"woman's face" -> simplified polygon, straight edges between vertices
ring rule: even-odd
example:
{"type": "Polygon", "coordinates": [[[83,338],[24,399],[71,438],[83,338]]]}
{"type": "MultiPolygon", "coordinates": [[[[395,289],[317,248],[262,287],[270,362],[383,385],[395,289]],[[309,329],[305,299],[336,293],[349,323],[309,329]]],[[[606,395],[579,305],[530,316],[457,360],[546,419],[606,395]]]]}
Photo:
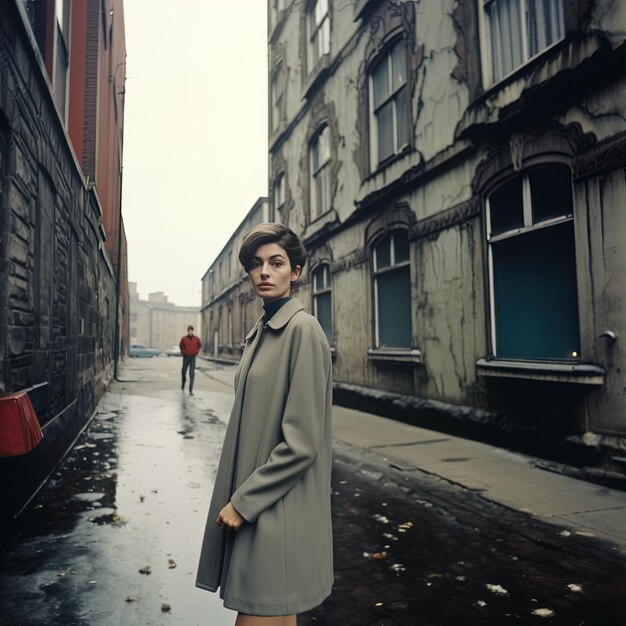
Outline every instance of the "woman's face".
{"type": "Polygon", "coordinates": [[[259,247],[251,261],[248,272],[249,277],[256,295],[262,298],[265,304],[290,295],[292,282],[298,279],[301,273],[301,269],[299,265],[292,269],[286,252],[283,247],[276,243],[269,243],[259,247]]]}

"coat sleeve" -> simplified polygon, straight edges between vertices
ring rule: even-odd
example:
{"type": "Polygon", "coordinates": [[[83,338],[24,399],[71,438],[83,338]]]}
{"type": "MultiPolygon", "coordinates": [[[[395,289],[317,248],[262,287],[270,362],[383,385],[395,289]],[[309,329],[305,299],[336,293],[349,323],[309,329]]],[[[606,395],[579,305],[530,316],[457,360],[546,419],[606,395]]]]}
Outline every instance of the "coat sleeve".
{"type": "Polygon", "coordinates": [[[315,460],[323,441],[326,415],[327,392],[330,375],[330,351],[327,344],[313,324],[307,323],[297,327],[294,333],[290,371],[290,382],[282,420],[283,440],[272,450],[266,463],[258,467],[240,486],[231,497],[231,503],[247,522],[253,523],[263,511],[271,506],[287,493],[315,460]]]}

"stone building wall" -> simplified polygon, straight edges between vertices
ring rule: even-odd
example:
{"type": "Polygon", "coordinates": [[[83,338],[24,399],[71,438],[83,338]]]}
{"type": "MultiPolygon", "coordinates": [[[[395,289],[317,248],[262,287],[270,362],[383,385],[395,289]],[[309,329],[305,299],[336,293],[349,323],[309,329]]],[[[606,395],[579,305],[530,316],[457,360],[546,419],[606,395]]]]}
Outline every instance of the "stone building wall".
{"type": "MultiPolygon", "coordinates": [[[[341,7],[329,2],[330,45],[313,66],[309,61],[310,11],[316,3],[287,2],[280,12],[269,2],[270,160],[271,218],[286,223],[304,238],[311,258],[299,284],[298,295],[314,310],[312,274],[325,263],[330,267],[332,300],[332,335],[335,381],[491,412],[495,420],[513,421],[545,436],[578,434],[587,430],[608,435],[626,435],[626,402],[623,395],[626,358],[620,339],[626,330],[621,305],[626,297],[624,232],[626,144],[626,7],[610,0],[552,0],[545,4],[562,11],[561,33],[521,63],[499,75],[488,34],[487,3],[458,0],[427,1],[359,0],[341,7]],[[530,176],[547,171],[567,171],[571,183],[571,204],[561,218],[573,228],[572,258],[564,267],[573,278],[575,301],[563,322],[576,328],[569,352],[558,357],[509,357],[498,348],[502,324],[496,321],[493,255],[497,239],[490,240],[489,203],[506,184],[520,184],[527,213],[530,206],[530,176]],[[396,230],[407,234],[410,275],[410,345],[385,346],[377,342],[375,248],[396,230]],[[400,40],[405,45],[408,140],[379,164],[372,158],[375,132],[372,98],[374,70],[400,40]],[[329,204],[321,214],[315,214],[311,148],[324,128],[329,135],[329,204]]],[[[538,252],[532,247],[507,260],[511,267],[524,267],[538,252]]],[[[540,311],[519,322],[520,335],[548,318],[540,311]]],[[[557,263],[560,243],[556,238],[540,252],[557,263]]],[[[543,181],[538,198],[551,192],[550,180],[543,181]]]]}
{"type": "Polygon", "coordinates": [[[213,262],[202,279],[201,331],[199,335],[203,344],[203,351],[206,355],[228,359],[238,360],[241,354],[245,337],[262,312],[262,303],[254,294],[246,274],[239,262],[238,255],[242,239],[246,232],[256,224],[269,221],[267,198],[262,197],[257,200],[242,222],[213,262]]]}
{"type": "Polygon", "coordinates": [[[43,422],[60,413],[76,401],[80,421],[90,416],[112,375],[113,345],[116,297],[113,270],[106,251],[101,209],[95,189],[85,182],[53,100],[37,46],[18,11],[18,3],[4,2],[0,5],[0,257],[2,279],[0,286],[0,356],[2,363],[0,392],[5,393],[48,382],[48,399],[43,422]]]}

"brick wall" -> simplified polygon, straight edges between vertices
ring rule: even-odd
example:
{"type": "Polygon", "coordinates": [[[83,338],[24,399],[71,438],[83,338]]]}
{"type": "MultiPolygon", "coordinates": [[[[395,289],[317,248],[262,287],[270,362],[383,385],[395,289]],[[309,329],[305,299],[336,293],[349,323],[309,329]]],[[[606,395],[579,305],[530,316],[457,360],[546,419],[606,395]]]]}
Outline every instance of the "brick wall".
{"type": "Polygon", "coordinates": [[[0,275],[0,393],[7,393],[42,382],[49,382],[49,402],[44,421],[62,411],[77,399],[80,419],[91,412],[112,374],[115,301],[115,277],[106,251],[101,209],[96,190],[86,183],[52,99],[41,58],[14,2],[1,2],[0,7],[0,275]]]}

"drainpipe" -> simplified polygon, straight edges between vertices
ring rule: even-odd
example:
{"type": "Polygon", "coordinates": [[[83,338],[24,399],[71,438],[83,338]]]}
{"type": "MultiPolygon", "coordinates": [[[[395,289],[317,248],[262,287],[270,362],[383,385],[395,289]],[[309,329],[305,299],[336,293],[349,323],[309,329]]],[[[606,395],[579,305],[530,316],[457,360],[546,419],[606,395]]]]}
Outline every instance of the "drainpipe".
{"type": "Polygon", "coordinates": [[[117,263],[116,274],[116,294],[115,317],[114,352],[114,379],[118,382],[118,370],[120,335],[119,307],[121,286],[121,261],[122,253],[121,249],[122,239],[122,205],[121,196],[123,169],[123,166],[120,170],[120,195],[118,219],[117,263]]]}

